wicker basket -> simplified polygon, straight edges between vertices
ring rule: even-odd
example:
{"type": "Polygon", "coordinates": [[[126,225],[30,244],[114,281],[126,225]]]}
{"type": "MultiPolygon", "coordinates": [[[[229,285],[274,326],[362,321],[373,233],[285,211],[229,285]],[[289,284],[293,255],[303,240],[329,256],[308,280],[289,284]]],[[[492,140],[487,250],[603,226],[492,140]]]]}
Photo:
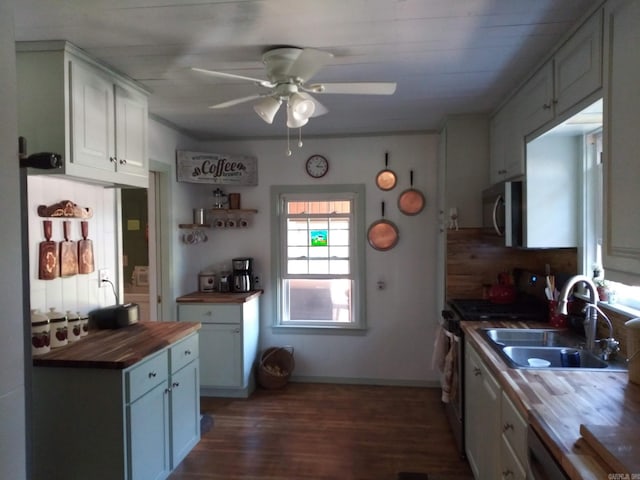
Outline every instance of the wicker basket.
{"type": "Polygon", "coordinates": [[[276,389],[284,387],[288,382],[295,365],[293,353],[294,349],[289,345],[284,347],[271,347],[266,349],[261,355],[257,371],[258,382],[260,386],[266,389],[276,389]]]}

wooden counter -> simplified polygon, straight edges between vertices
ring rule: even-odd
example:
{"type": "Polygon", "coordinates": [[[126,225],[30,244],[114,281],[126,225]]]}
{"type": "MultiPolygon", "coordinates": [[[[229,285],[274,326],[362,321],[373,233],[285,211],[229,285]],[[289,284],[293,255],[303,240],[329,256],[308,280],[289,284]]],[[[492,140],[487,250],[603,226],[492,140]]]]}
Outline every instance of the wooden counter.
{"type": "Polygon", "coordinates": [[[254,290],[246,293],[231,293],[209,292],[194,292],[181,296],[176,299],[176,303],[218,303],[229,304],[244,303],[263,294],[263,290],[254,290]]]}
{"type": "Polygon", "coordinates": [[[124,369],[140,361],[145,357],[162,349],[200,329],[200,323],[194,322],[146,322],[146,321],[118,329],[90,331],[88,335],[73,343],[52,350],[48,353],[33,358],[33,365],[40,367],[68,367],[118,369],[124,369]]]}
{"type": "MultiPolygon", "coordinates": [[[[610,473],[621,473],[605,462],[587,443],[580,433],[581,424],[600,425],[614,427],[620,427],[620,431],[628,431],[628,427],[635,427],[637,434],[636,440],[640,443],[640,386],[628,382],[627,372],[594,371],[523,369],[510,368],[479,333],[476,329],[497,327],[548,328],[549,324],[539,324],[508,322],[462,322],[462,327],[468,340],[475,346],[483,360],[499,382],[504,391],[540,436],[554,457],[572,479],[607,479],[610,473]]],[[[629,443],[629,438],[620,436],[620,448],[629,443]]]]}

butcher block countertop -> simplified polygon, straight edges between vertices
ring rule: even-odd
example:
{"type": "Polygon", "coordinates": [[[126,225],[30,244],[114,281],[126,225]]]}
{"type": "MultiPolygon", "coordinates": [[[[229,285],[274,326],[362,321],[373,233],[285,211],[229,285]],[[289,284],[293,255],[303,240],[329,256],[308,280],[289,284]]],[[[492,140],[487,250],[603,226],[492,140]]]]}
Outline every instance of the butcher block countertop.
{"type": "Polygon", "coordinates": [[[477,348],[479,354],[493,373],[505,392],[539,435],[554,457],[572,479],[605,479],[614,478],[611,474],[628,474],[616,478],[640,478],[640,471],[619,471],[620,465],[630,465],[621,457],[621,463],[612,461],[609,455],[626,451],[628,444],[640,444],[640,386],[629,382],[627,372],[576,370],[517,369],[509,367],[480,334],[477,330],[481,328],[503,327],[534,328],[549,328],[549,324],[540,324],[509,322],[461,322],[467,339],[477,348]],[[598,429],[592,426],[605,426],[608,433],[607,439],[597,439],[598,429]],[[583,436],[581,432],[585,432],[585,424],[591,427],[591,432],[596,434],[583,436]],[[610,449],[604,454],[602,444],[610,449]],[[611,435],[612,431],[619,431],[619,436],[611,435]]]}
{"type": "Polygon", "coordinates": [[[108,330],[91,330],[88,335],[73,343],[52,350],[48,353],[33,358],[33,365],[39,367],[63,367],[117,369],[124,369],[140,361],[146,357],[174,343],[200,329],[200,323],[194,322],[159,322],[145,321],[118,329],[108,330]]]}
{"type": "Polygon", "coordinates": [[[234,304],[244,303],[263,294],[263,290],[254,290],[246,293],[232,293],[210,292],[195,292],[187,294],[177,298],[175,302],[182,303],[211,303],[234,304]]]}

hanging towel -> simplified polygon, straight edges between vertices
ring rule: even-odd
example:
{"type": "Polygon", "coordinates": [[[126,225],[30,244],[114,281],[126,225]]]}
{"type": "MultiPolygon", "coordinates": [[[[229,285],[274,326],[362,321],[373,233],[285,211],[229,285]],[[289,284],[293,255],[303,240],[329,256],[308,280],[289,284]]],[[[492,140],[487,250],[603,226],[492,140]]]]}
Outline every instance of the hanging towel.
{"type": "Polygon", "coordinates": [[[444,368],[444,375],[442,385],[442,396],[441,398],[444,403],[448,403],[452,401],[456,398],[458,391],[458,355],[457,353],[458,349],[456,343],[460,340],[447,332],[446,333],[450,340],[450,347],[445,357],[444,368]]]}
{"type": "Polygon", "coordinates": [[[436,332],[434,344],[434,348],[432,356],[432,369],[437,369],[442,373],[444,372],[445,360],[447,353],[449,341],[447,337],[445,329],[440,325],[439,325],[436,332]]]}

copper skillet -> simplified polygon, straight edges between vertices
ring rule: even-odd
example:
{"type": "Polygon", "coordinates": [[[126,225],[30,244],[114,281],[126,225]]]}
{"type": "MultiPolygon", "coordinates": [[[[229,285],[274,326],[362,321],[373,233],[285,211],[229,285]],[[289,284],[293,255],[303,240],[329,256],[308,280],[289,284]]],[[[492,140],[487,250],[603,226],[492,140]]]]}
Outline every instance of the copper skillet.
{"type": "Polygon", "coordinates": [[[387,191],[392,189],[396,186],[397,180],[396,174],[392,170],[388,169],[388,152],[385,152],[385,168],[378,173],[376,177],[376,185],[382,190],[387,191]]]}
{"type": "Polygon", "coordinates": [[[369,243],[374,249],[382,251],[390,250],[392,248],[397,244],[399,235],[396,225],[392,222],[384,219],[385,204],[384,201],[381,202],[382,218],[371,224],[368,230],[367,236],[369,243]]]}
{"type": "Polygon", "coordinates": [[[416,215],[422,211],[425,205],[425,200],[424,195],[420,191],[413,188],[413,169],[410,172],[410,188],[401,193],[398,199],[398,207],[401,212],[406,215],[416,215]]]}

